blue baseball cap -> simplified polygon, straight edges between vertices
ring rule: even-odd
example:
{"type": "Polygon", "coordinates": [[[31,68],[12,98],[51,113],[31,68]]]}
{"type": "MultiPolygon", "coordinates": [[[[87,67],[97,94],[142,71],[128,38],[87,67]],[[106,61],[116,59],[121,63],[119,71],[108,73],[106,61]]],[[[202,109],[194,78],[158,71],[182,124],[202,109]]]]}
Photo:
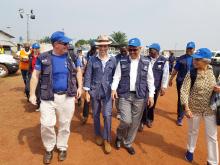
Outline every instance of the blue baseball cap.
{"type": "Polygon", "coordinates": [[[193,42],[188,42],[186,48],[187,49],[194,49],[195,47],[195,43],[193,42]]]}
{"type": "Polygon", "coordinates": [[[158,51],[159,53],[160,51],[160,45],[158,43],[154,43],[150,45],[149,48],[150,49],[154,49],[158,51]]]}
{"type": "Polygon", "coordinates": [[[57,31],[52,34],[50,39],[52,43],[59,41],[60,42],[64,43],[68,43],[73,40],[71,39],[66,36],[65,36],[64,32],[60,31],[57,31]]]}
{"type": "Polygon", "coordinates": [[[193,58],[200,59],[209,59],[210,60],[212,56],[212,52],[207,48],[202,48],[198,49],[195,53],[195,54],[192,55],[193,58]]]}
{"type": "Polygon", "coordinates": [[[141,43],[139,39],[137,38],[133,38],[129,40],[128,45],[129,46],[137,47],[141,46],[141,43]]]}
{"type": "Polygon", "coordinates": [[[32,44],[32,49],[40,49],[40,44],[39,43],[36,43],[32,44]]]}

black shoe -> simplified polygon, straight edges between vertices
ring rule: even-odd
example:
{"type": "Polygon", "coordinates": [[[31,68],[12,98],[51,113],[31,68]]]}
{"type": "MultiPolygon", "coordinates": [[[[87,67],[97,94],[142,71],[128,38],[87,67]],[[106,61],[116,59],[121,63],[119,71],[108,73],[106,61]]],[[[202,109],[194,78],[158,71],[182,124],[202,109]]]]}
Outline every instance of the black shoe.
{"type": "Polygon", "coordinates": [[[125,147],[126,151],[127,150],[129,154],[134,155],[135,153],[135,151],[133,147],[125,147]]]}
{"type": "Polygon", "coordinates": [[[60,151],[59,149],[58,160],[60,161],[64,161],[66,159],[67,155],[67,151],[60,151]]]}
{"type": "Polygon", "coordinates": [[[115,145],[115,146],[118,151],[121,147],[121,140],[117,137],[116,136],[115,145]]]}
{"type": "Polygon", "coordinates": [[[46,164],[50,164],[53,157],[53,151],[46,151],[43,158],[43,163],[46,164]]]}
{"type": "Polygon", "coordinates": [[[138,129],[139,132],[142,132],[144,128],[144,124],[141,122],[138,129]]]}
{"type": "Polygon", "coordinates": [[[147,121],[146,125],[147,125],[148,128],[152,128],[153,124],[152,125],[152,121],[147,121]]]}

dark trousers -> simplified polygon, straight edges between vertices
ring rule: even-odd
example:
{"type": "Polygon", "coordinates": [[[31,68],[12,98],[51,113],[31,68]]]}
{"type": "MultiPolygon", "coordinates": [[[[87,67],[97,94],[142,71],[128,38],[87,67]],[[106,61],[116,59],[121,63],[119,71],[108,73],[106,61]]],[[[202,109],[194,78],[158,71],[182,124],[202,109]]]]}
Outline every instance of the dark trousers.
{"type": "Polygon", "coordinates": [[[83,116],[84,118],[88,118],[89,114],[89,107],[90,103],[86,101],[86,100],[85,98],[83,109],[83,116]]]}
{"type": "Polygon", "coordinates": [[[25,93],[27,98],[29,98],[29,93],[28,89],[26,85],[28,80],[28,71],[26,70],[21,70],[22,77],[25,85],[25,92],[24,90],[25,93]]]}
{"type": "Polygon", "coordinates": [[[169,66],[169,73],[171,74],[173,70],[173,66],[175,65],[171,64],[169,66]]]}
{"type": "Polygon", "coordinates": [[[154,103],[152,107],[151,108],[147,107],[145,107],[142,118],[142,123],[146,123],[148,121],[153,121],[154,119],[154,110],[156,106],[157,101],[160,91],[160,89],[156,89],[155,91],[154,98],[154,103]]]}
{"type": "Polygon", "coordinates": [[[177,109],[177,118],[178,120],[182,120],[184,116],[184,112],[183,108],[181,104],[180,95],[182,83],[178,83],[178,81],[176,84],[178,96],[177,109]]]}

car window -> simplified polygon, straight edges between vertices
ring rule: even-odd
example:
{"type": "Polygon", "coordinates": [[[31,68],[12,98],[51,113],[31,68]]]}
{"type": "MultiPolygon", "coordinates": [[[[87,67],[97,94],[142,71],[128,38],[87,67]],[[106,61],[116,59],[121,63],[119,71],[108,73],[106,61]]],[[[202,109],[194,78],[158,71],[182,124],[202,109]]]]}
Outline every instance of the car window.
{"type": "Polygon", "coordinates": [[[215,57],[220,57],[220,53],[217,53],[215,57]]]}

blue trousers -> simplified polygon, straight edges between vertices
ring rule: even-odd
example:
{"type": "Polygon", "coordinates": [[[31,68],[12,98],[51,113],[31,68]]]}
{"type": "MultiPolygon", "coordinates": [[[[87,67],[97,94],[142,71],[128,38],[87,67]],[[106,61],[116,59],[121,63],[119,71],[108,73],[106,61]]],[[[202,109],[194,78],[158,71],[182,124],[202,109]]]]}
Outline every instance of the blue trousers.
{"type": "Polygon", "coordinates": [[[97,99],[96,97],[92,97],[92,107],[93,115],[94,125],[95,135],[103,137],[104,140],[110,141],[111,139],[111,132],[112,108],[112,101],[111,96],[109,99],[103,98],[97,99]],[[100,119],[100,115],[101,111],[104,119],[104,126],[103,135],[101,132],[100,119]]]}

